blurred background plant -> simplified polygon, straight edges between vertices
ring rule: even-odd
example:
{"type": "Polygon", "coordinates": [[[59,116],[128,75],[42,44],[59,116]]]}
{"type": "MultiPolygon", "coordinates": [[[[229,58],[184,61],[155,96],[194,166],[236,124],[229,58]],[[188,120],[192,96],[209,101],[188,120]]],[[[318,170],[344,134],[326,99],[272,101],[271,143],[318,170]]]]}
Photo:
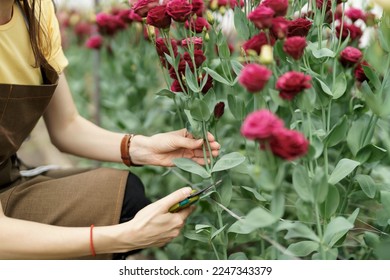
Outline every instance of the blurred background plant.
{"type": "MultiPolygon", "coordinates": [[[[178,159],[176,168],[140,167],[130,169],[142,178],[149,196],[156,199],[184,185],[199,188],[223,176],[224,184],[201,200],[181,236],[164,248],[143,250],[145,257],[165,259],[389,259],[390,183],[389,160],[390,141],[389,112],[389,17],[366,0],[352,6],[352,1],[315,0],[211,1],[177,1],[176,7],[192,5],[191,13],[152,10],[162,2],[140,0],[131,2],[106,1],[95,9],[78,10],[58,5],[58,15],[63,35],[63,45],[70,63],[66,73],[77,105],[83,115],[109,129],[148,135],[185,126],[200,138],[206,130],[212,131],[222,145],[221,156],[206,168],[178,159]],[[180,21],[173,16],[178,14],[185,17],[180,21]],[[160,26],[162,17],[167,21],[160,26]]],[[[96,165],[92,162],[78,160],[78,165],[96,165]]],[[[106,164],[124,169],[121,165],[106,164]]]]}

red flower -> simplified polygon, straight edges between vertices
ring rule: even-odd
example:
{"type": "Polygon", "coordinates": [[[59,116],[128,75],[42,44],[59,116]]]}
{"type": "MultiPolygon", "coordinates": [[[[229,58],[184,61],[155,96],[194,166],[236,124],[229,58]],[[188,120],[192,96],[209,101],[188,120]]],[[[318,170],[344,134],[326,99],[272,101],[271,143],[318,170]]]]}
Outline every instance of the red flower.
{"type": "Polygon", "coordinates": [[[210,26],[210,25],[206,19],[202,17],[197,17],[196,20],[192,19],[186,21],[185,26],[187,29],[190,29],[196,32],[197,33],[202,33],[204,29],[205,30],[209,30],[210,26]]]}
{"type": "Polygon", "coordinates": [[[142,18],[143,17],[141,17],[137,14],[135,13],[133,9],[130,12],[129,16],[130,20],[138,22],[142,22],[143,21],[142,18]]]}
{"type": "Polygon", "coordinates": [[[159,0],[138,0],[133,6],[132,8],[136,14],[140,16],[141,17],[146,17],[150,9],[151,9],[159,5],[159,0]]]}
{"type": "Polygon", "coordinates": [[[366,15],[361,9],[350,7],[345,13],[345,15],[349,18],[354,22],[360,19],[364,21],[366,20],[366,15]]]}
{"type": "Polygon", "coordinates": [[[309,146],[309,141],[305,138],[303,134],[295,130],[291,130],[283,128],[274,132],[273,136],[270,141],[270,147],[272,152],[277,156],[286,160],[293,160],[299,157],[303,156],[307,153],[309,146]]]}
{"type": "Polygon", "coordinates": [[[362,66],[370,66],[366,61],[362,61],[364,62],[359,63],[356,67],[354,71],[355,78],[359,83],[363,83],[365,81],[369,81],[368,77],[366,75],[362,66]]]}
{"type": "Polygon", "coordinates": [[[219,102],[215,105],[214,110],[214,115],[215,119],[220,119],[224,113],[225,103],[223,102],[219,102]]]}
{"type": "Polygon", "coordinates": [[[268,81],[272,74],[273,73],[269,69],[264,66],[257,64],[247,64],[242,70],[239,77],[239,83],[243,86],[250,92],[252,93],[257,92],[262,90],[268,81]]]}
{"type": "Polygon", "coordinates": [[[167,14],[166,9],[166,5],[160,5],[162,6],[157,6],[149,10],[147,17],[147,24],[151,25],[157,28],[160,28],[165,29],[170,27],[171,23],[171,17],[167,14]]]}
{"type": "Polygon", "coordinates": [[[298,36],[306,37],[308,34],[312,25],[312,23],[310,20],[302,18],[298,18],[289,22],[288,28],[287,37],[298,36]]]}
{"type": "MultiPolygon", "coordinates": [[[[207,75],[207,79],[205,84],[201,91],[204,95],[205,94],[213,87],[213,78],[209,75],[207,75]]],[[[203,82],[199,79],[198,78],[198,83],[200,84],[203,82]]]]}
{"type": "MultiPolygon", "coordinates": [[[[156,41],[156,50],[159,56],[166,58],[165,57],[164,53],[170,55],[170,53],[168,47],[165,42],[163,38],[157,38],[156,41]]],[[[171,43],[172,47],[175,57],[176,57],[178,53],[177,49],[177,45],[175,40],[171,39],[171,43]]]]}
{"type": "MultiPolygon", "coordinates": [[[[182,89],[178,80],[174,80],[172,84],[170,89],[171,89],[172,92],[183,92],[183,89],[182,89]]],[[[186,86],[184,85],[183,85],[184,87],[186,86]]],[[[184,89],[187,90],[187,88],[184,89]]]]}
{"type": "MultiPolygon", "coordinates": [[[[203,52],[202,50],[194,50],[194,58],[195,64],[197,68],[201,66],[206,59],[206,57],[203,52]]],[[[189,64],[192,63],[192,59],[191,55],[187,52],[185,52],[183,56],[184,60],[188,62],[189,64]]]]}
{"type": "Polygon", "coordinates": [[[255,9],[248,15],[248,19],[253,22],[256,27],[260,29],[267,28],[269,28],[272,24],[272,20],[275,14],[274,10],[270,8],[263,5],[260,5],[255,9]]]}
{"type": "Polygon", "coordinates": [[[167,12],[172,18],[174,20],[178,22],[184,22],[187,20],[191,13],[192,9],[192,5],[186,0],[171,0],[167,5],[167,12]]]}
{"type": "Polygon", "coordinates": [[[191,5],[192,3],[192,12],[198,16],[202,17],[205,8],[204,5],[204,1],[202,0],[192,0],[191,5]]]}
{"type": "Polygon", "coordinates": [[[274,137],[275,132],[280,131],[283,127],[283,121],[275,115],[269,110],[262,109],[254,112],[248,115],[245,119],[240,129],[241,133],[245,138],[255,140],[262,140],[260,141],[268,140],[274,137]]]}
{"type": "Polygon", "coordinates": [[[191,61],[189,62],[183,59],[181,59],[179,63],[177,71],[179,75],[180,76],[177,76],[174,68],[172,67],[169,68],[169,74],[172,79],[176,79],[177,80],[182,78],[182,76],[185,76],[185,71],[187,63],[192,71],[194,69],[193,64],[191,61]]]}
{"type": "Polygon", "coordinates": [[[341,32],[341,24],[337,26],[336,27],[336,34],[338,38],[341,36],[342,40],[345,40],[348,36],[349,34],[351,41],[358,40],[362,37],[363,33],[362,29],[359,27],[353,24],[349,24],[345,22],[344,23],[342,31],[342,34],[340,34],[341,32]]]}
{"type": "Polygon", "coordinates": [[[282,17],[277,17],[272,19],[272,25],[270,31],[271,33],[275,38],[282,39],[286,37],[288,30],[289,22],[286,18],[282,17]]]}
{"type": "Polygon", "coordinates": [[[267,37],[264,32],[262,32],[254,36],[243,44],[242,48],[247,52],[250,50],[256,51],[255,52],[259,55],[260,55],[262,46],[263,46],[268,44],[272,46],[275,44],[275,40],[271,35],[270,41],[269,43],[267,37]]]}
{"type": "Polygon", "coordinates": [[[349,46],[348,45],[340,54],[340,60],[341,64],[345,67],[350,67],[356,64],[361,60],[363,55],[361,51],[359,49],[349,46]]]}
{"type": "Polygon", "coordinates": [[[115,34],[118,31],[122,29],[126,28],[126,23],[118,16],[112,15],[105,13],[98,13],[96,16],[96,22],[98,26],[99,32],[99,33],[104,34],[110,35],[111,36],[115,34]]]}
{"type": "Polygon", "coordinates": [[[275,16],[284,16],[287,14],[288,6],[288,0],[264,0],[261,4],[274,10],[275,14],[275,16]]]}
{"type": "Polygon", "coordinates": [[[283,46],[283,50],[292,57],[296,60],[299,60],[302,56],[307,45],[306,39],[307,38],[298,36],[294,36],[286,39],[283,46]]]}
{"type": "Polygon", "coordinates": [[[92,49],[100,49],[102,45],[103,41],[103,40],[102,36],[98,35],[93,35],[95,36],[91,36],[86,42],[86,47],[92,49]]]}
{"type": "Polygon", "coordinates": [[[277,80],[276,87],[280,92],[279,94],[282,99],[291,100],[298,94],[304,90],[305,89],[311,88],[311,77],[309,76],[305,76],[303,73],[291,71],[292,72],[288,72],[283,75],[277,80]]]}

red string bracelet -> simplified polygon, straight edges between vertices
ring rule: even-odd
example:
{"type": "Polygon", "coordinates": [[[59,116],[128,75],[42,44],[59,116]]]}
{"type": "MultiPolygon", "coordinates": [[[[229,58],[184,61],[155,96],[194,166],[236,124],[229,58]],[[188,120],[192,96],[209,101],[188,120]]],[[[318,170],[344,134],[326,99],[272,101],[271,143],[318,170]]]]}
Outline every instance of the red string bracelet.
{"type": "Polygon", "coordinates": [[[94,226],[95,225],[91,224],[90,229],[90,249],[92,256],[96,256],[96,254],[93,242],[93,230],[94,226]]]}

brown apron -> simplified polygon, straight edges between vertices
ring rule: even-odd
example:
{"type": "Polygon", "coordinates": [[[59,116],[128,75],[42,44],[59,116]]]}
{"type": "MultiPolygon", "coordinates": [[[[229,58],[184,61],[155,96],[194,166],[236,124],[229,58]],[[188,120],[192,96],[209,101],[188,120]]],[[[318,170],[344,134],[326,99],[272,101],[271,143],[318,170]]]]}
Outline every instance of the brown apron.
{"type": "MultiPolygon", "coordinates": [[[[21,219],[59,226],[87,227],[92,224],[96,226],[111,225],[119,223],[128,171],[103,168],[92,170],[82,169],[49,171],[33,177],[24,177],[20,172],[21,168],[16,153],[22,143],[30,133],[44,112],[56,88],[58,81],[58,74],[52,69],[42,69],[43,85],[35,86],[4,84],[0,84],[0,199],[6,216],[21,219]]],[[[112,254],[104,254],[90,259],[112,259],[112,254]]]]}

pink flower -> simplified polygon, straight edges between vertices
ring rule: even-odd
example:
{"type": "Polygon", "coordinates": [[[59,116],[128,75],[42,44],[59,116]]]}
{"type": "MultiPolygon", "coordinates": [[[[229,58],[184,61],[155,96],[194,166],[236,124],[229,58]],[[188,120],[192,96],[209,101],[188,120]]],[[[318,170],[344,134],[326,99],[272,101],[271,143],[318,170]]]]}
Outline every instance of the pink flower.
{"type": "Polygon", "coordinates": [[[241,127],[241,133],[245,138],[255,140],[262,140],[260,141],[268,140],[274,137],[274,134],[278,131],[282,129],[284,125],[282,120],[275,115],[269,110],[262,109],[249,114],[245,119],[241,127]]]}
{"type": "Polygon", "coordinates": [[[311,77],[299,72],[291,71],[292,72],[288,72],[283,75],[277,80],[276,87],[280,92],[279,94],[282,99],[291,100],[298,94],[304,90],[305,89],[311,88],[311,77]]]}
{"type": "MultiPolygon", "coordinates": [[[[197,68],[201,66],[206,59],[206,57],[203,52],[202,50],[194,50],[194,58],[195,64],[197,68]]],[[[184,60],[188,62],[186,63],[192,63],[192,59],[191,55],[187,52],[185,52],[183,56],[184,60]]]]}
{"type": "Polygon", "coordinates": [[[91,36],[86,42],[86,47],[92,49],[100,49],[102,45],[103,41],[103,38],[99,35],[93,35],[95,36],[91,36]]]}
{"type": "Polygon", "coordinates": [[[263,0],[261,4],[274,10],[275,14],[275,16],[284,16],[287,14],[288,6],[288,0],[263,0]]]}
{"type": "Polygon", "coordinates": [[[303,55],[305,48],[307,45],[306,38],[304,37],[298,36],[294,36],[286,39],[283,46],[283,50],[292,57],[296,60],[299,60],[303,55]]]}
{"type": "Polygon", "coordinates": [[[170,27],[171,23],[171,17],[167,14],[166,9],[166,5],[160,5],[162,6],[157,6],[149,10],[147,17],[147,24],[151,25],[157,28],[165,29],[170,27]]]}
{"type": "Polygon", "coordinates": [[[290,130],[285,128],[281,128],[274,132],[273,136],[270,141],[270,147],[272,152],[277,156],[286,160],[293,160],[299,157],[303,156],[307,153],[309,146],[309,141],[305,138],[303,134],[295,130],[290,130]]]}
{"type": "Polygon", "coordinates": [[[361,60],[363,55],[361,51],[359,49],[349,46],[348,45],[340,54],[340,60],[341,64],[345,67],[350,67],[356,64],[361,60]]]}
{"type": "MultiPolygon", "coordinates": [[[[170,53],[168,47],[165,42],[163,38],[157,38],[156,41],[156,50],[159,56],[163,57],[165,58],[164,52],[165,53],[169,55],[170,55],[170,53]]],[[[178,54],[176,41],[172,39],[171,38],[171,43],[173,51],[175,56],[178,54]]]]}
{"type": "Polygon", "coordinates": [[[254,64],[247,64],[242,70],[239,77],[239,83],[243,86],[250,92],[252,93],[257,92],[262,90],[268,81],[272,74],[273,73],[269,69],[264,66],[257,64],[252,63],[254,64]]]}
{"type": "Polygon", "coordinates": [[[172,18],[174,20],[178,22],[185,22],[188,18],[190,15],[192,11],[192,5],[186,0],[172,0],[167,3],[167,12],[172,18]]]}
{"type": "Polygon", "coordinates": [[[275,14],[274,10],[270,8],[263,5],[260,5],[255,9],[248,15],[248,19],[253,22],[256,27],[260,29],[262,29],[269,28],[272,24],[272,20],[275,14]]]}
{"type": "Polygon", "coordinates": [[[190,38],[186,38],[181,41],[181,46],[185,48],[188,48],[188,45],[192,44],[194,45],[194,49],[202,49],[203,43],[203,39],[200,37],[192,37],[190,38]]]}
{"type": "Polygon", "coordinates": [[[205,9],[204,5],[204,1],[202,0],[192,0],[191,4],[192,6],[192,12],[198,16],[202,16],[205,9]]]}
{"type": "Polygon", "coordinates": [[[350,36],[350,40],[353,41],[358,40],[362,37],[363,33],[362,29],[359,27],[353,24],[349,24],[345,22],[344,23],[342,31],[341,28],[341,24],[337,26],[336,27],[336,34],[338,38],[339,38],[341,34],[341,38],[344,40],[348,38],[348,36],[350,36]],[[343,32],[342,33],[342,34],[339,33],[343,32]]]}

